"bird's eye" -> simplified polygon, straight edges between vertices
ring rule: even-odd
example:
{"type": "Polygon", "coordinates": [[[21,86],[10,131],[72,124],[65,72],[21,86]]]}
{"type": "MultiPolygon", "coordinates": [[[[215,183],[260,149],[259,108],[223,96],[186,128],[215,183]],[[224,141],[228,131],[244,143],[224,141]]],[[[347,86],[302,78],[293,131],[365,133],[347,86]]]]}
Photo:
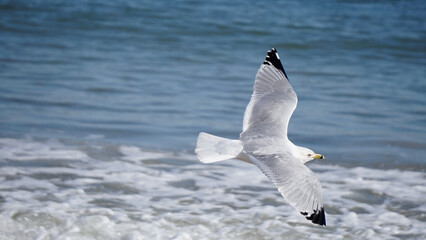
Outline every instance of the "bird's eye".
{"type": "Polygon", "coordinates": [[[311,157],[311,154],[307,154],[308,157],[311,157]]]}

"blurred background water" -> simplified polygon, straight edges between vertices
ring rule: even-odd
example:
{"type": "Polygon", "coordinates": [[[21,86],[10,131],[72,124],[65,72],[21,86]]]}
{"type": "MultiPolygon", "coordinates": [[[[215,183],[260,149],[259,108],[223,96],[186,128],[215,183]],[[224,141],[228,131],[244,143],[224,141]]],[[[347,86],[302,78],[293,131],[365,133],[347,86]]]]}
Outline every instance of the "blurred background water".
{"type": "Polygon", "coordinates": [[[424,238],[426,217],[425,157],[426,153],[426,2],[421,0],[405,1],[220,1],[128,1],[0,0],[0,178],[0,239],[103,238],[119,239],[276,239],[283,236],[296,239],[306,238],[363,239],[424,238]],[[289,126],[290,139],[298,145],[305,146],[325,155],[327,160],[309,165],[318,173],[324,189],[324,198],[330,227],[322,229],[312,226],[285,204],[273,187],[256,168],[233,162],[206,166],[198,163],[193,153],[197,134],[202,131],[229,138],[238,138],[242,125],[243,114],[251,95],[255,74],[270,47],[276,47],[300,101],[289,126]]]}

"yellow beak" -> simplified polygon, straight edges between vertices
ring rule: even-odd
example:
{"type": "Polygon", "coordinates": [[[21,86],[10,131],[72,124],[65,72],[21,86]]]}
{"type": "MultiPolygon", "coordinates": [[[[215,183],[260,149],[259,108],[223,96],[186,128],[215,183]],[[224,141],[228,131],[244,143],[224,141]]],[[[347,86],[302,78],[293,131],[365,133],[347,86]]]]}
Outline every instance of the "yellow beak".
{"type": "Polygon", "coordinates": [[[315,154],[314,157],[314,159],[325,159],[325,157],[323,155],[319,154],[315,154]]]}

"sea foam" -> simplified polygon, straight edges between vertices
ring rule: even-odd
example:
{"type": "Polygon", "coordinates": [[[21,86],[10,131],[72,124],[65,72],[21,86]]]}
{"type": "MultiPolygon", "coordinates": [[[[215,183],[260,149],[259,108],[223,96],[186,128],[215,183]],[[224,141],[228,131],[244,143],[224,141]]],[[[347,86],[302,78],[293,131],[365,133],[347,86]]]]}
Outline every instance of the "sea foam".
{"type": "Polygon", "coordinates": [[[425,173],[403,170],[384,170],[361,167],[348,168],[324,162],[309,164],[322,183],[327,220],[327,228],[314,226],[285,202],[271,183],[255,166],[233,160],[208,165],[200,163],[193,154],[148,151],[135,146],[93,143],[74,145],[60,141],[2,138],[0,142],[0,211],[0,239],[225,239],[404,239],[425,239],[426,184],[425,173]]]}

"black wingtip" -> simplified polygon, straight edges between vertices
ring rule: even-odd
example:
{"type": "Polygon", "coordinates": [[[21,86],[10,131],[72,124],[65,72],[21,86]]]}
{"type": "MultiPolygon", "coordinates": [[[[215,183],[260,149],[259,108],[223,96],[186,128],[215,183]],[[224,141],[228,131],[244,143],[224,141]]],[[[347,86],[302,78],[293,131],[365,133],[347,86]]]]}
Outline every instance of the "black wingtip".
{"type": "Polygon", "coordinates": [[[282,64],[276,49],[274,48],[273,48],[267,52],[267,55],[265,59],[264,64],[268,64],[269,65],[271,64],[276,68],[282,71],[286,78],[288,79],[288,78],[282,64]]]}
{"type": "Polygon", "coordinates": [[[325,212],[323,207],[319,210],[314,210],[314,213],[310,214],[312,215],[306,216],[309,214],[306,212],[302,212],[300,213],[306,217],[306,219],[310,220],[315,224],[321,225],[322,226],[326,226],[325,212]]]}

